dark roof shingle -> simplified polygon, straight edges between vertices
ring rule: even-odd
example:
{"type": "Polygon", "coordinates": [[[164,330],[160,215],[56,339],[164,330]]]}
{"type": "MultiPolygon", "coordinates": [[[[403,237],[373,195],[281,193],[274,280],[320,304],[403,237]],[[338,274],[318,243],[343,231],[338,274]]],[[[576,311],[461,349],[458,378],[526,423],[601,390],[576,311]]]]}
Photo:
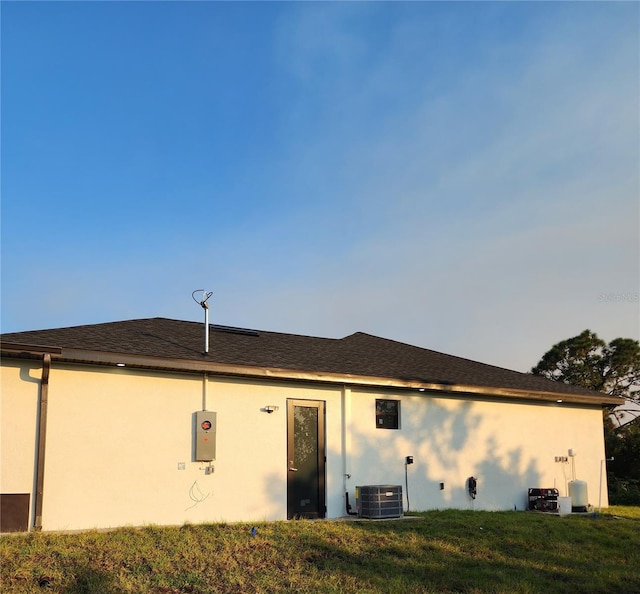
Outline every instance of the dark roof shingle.
{"type": "Polygon", "coordinates": [[[26,344],[53,346],[62,348],[197,361],[206,361],[224,364],[293,370],[303,372],[328,373],[388,378],[444,385],[459,385],[553,393],[597,396],[594,392],[578,387],[554,382],[541,377],[514,371],[359,332],[340,339],[323,338],[265,331],[246,331],[220,326],[211,326],[209,354],[204,356],[204,331],[202,323],[160,318],[148,318],[54,329],[1,334],[0,341],[26,344]]]}

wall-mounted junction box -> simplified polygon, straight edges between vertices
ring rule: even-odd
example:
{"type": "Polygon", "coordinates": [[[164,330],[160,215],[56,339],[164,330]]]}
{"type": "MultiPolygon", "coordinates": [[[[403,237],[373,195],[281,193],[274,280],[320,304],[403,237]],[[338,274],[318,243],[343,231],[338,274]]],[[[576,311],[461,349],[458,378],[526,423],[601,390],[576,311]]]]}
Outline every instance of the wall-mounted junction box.
{"type": "Polygon", "coordinates": [[[216,460],[216,453],[217,413],[209,411],[197,411],[195,414],[195,461],[202,461],[209,462],[216,460]]]}

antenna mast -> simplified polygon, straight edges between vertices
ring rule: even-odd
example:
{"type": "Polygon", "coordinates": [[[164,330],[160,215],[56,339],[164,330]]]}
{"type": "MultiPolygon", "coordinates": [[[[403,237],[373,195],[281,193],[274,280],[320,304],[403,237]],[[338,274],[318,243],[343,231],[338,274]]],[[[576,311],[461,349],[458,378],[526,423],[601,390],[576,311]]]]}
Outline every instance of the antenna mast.
{"type": "Polygon", "coordinates": [[[209,350],[209,307],[207,302],[214,292],[208,291],[203,290],[205,289],[195,290],[192,294],[192,298],[204,309],[205,313],[205,329],[205,334],[204,355],[208,354],[209,350]],[[201,292],[202,296],[199,301],[195,296],[195,294],[201,292]]]}

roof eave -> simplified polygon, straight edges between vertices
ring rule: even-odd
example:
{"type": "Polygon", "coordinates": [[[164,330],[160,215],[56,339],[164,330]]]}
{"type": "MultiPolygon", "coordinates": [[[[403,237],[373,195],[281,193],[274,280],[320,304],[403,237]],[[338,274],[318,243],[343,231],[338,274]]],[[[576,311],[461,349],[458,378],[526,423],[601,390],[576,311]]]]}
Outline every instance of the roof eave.
{"type": "Polygon", "coordinates": [[[2,343],[3,354],[16,357],[31,358],[45,352],[51,353],[54,359],[61,362],[125,367],[191,373],[209,373],[214,375],[261,378],[357,386],[363,386],[416,390],[422,392],[514,400],[585,405],[600,407],[617,405],[621,403],[620,399],[600,393],[587,395],[558,392],[444,383],[438,383],[389,377],[368,376],[340,373],[303,371],[291,369],[218,363],[205,360],[203,354],[203,360],[167,358],[68,348],[44,347],[33,345],[20,345],[13,343],[2,343]]]}
{"type": "Polygon", "coordinates": [[[41,356],[47,352],[53,356],[60,356],[62,353],[62,348],[53,346],[41,345],[37,345],[22,343],[7,342],[3,341],[0,345],[0,349],[3,355],[14,356],[41,356]]]}

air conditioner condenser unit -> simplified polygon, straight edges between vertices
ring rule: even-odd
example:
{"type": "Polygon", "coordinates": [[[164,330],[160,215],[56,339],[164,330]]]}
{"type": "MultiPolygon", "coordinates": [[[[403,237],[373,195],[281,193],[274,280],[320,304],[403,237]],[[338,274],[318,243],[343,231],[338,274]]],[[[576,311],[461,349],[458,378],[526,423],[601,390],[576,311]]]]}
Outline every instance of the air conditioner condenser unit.
{"type": "Polygon", "coordinates": [[[403,503],[402,486],[396,485],[367,485],[365,486],[357,486],[355,490],[356,494],[356,506],[359,517],[372,519],[395,518],[403,517],[403,503]]]}

